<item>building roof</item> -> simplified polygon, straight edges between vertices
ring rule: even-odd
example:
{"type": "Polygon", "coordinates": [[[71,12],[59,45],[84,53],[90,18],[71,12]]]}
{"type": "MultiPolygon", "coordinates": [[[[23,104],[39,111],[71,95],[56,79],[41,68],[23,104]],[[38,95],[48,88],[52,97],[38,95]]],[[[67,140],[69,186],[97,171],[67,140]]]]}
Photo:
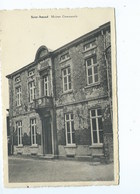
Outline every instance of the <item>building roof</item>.
{"type": "Polygon", "coordinates": [[[103,30],[108,29],[106,28],[110,28],[110,22],[108,22],[100,26],[96,29],[91,31],[90,32],[85,34],[86,35],[81,36],[78,38],[68,43],[57,49],[53,51],[49,49],[45,46],[44,45],[40,47],[39,48],[36,53],[35,60],[31,63],[25,66],[10,74],[6,76],[8,79],[11,78],[17,74],[29,68],[30,67],[31,67],[37,63],[41,60],[52,55],[59,54],[59,53],[64,51],[64,50],[69,48],[92,37],[93,36],[94,36],[103,30]]]}

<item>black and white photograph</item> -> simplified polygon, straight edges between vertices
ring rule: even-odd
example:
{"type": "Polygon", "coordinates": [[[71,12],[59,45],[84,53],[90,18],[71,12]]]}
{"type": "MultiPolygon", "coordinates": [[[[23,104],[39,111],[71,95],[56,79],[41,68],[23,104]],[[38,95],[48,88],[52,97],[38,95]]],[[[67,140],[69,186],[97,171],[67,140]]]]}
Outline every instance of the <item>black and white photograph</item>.
{"type": "Polygon", "coordinates": [[[3,18],[2,29],[3,43],[2,64],[2,89],[5,93],[3,100],[3,118],[5,119],[3,136],[4,140],[4,174],[5,186],[10,187],[55,186],[95,185],[118,185],[119,177],[118,138],[117,111],[116,62],[115,27],[115,14],[113,8],[98,8],[94,9],[71,9],[25,10],[5,11],[1,14],[3,18]]]}

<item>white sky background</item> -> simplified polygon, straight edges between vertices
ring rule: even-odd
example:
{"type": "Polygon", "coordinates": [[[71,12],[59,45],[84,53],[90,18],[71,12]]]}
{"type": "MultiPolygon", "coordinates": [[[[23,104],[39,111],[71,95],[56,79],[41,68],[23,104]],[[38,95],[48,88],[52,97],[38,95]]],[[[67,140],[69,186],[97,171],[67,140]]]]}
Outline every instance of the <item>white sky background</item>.
{"type": "MultiPolygon", "coordinates": [[[[41,0],[37,1],[33,0],[26,0],[22,1],[16,0],[1,0],[0,9],[15,9],[32,8],[63,7],[115,7],[116,11],[117,42],[117,56],[118,90],[118,102],[119,124],[119,142],[120,164],[120,185],[118,186],[93,187],[49,188],[21,189],[7,189],[3,188],[2,176],[0,176],[0,193],[5,194],[17,194],[21,193],[32,194],[38,194],[39,192],[42,194],[66,194],[64,193],[71,194],[71,193],[76,194],[78,193],[83,194],[87,193],[90,194],[126,194],[140,194],[140,126],[139,122],[140,118],[139,108],[140,106],[140,64],[139,60],[140,52],[139,46],[140,44],[140,0],[116,0],[118,1],[112,0],[85,0],[73,0],[69,1],[63,0],[54,0],[52,4],[52,0],[41,0]]],[[[35,55],[36,49],[41,45],[36,45],[36,48],[32,49],[32,54],[29,59],[27,57],[25,63],[19,65],[24,65],[33,60],[35,55]]],[[[0,141],[0,175],[4,174],[3,173],[2,148],[2,144],[0,141]]],[[[11,52],[15,52],[13,48],[11,48],[11,52]]],[[[24,58],[26,50],[24,50],[23,54],[24,58]]],[[[2,131],[0,131],[0,135],[2,138],[2,131]]],[[[43,44],[49,45],[45,43],[44,41],[43,44]]],[[[2,127],[2,121],[1,123],[1,129],[2,127]]],[[[17,30],[21,30],[19,29],[16,27],[17,30]]],[[[52,48],[52,43],[50,47],[52,48]]],[[[2,106],[2,102],[0,105],[2,106]]]]}

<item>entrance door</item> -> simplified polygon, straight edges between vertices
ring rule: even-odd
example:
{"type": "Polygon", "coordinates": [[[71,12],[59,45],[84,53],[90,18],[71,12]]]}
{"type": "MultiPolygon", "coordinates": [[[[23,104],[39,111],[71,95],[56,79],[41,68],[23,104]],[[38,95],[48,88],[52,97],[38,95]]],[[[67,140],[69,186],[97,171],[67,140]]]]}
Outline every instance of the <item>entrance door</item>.
{"type": "Polygon", "coordinates": [[[44,154],[52,154],[52,139],[51,126],[51,122],[50,117],[47,117],[43,119],[43,130],[44,134],[43,132],[44,138],[43,136],[44,144],[44,154]]]}

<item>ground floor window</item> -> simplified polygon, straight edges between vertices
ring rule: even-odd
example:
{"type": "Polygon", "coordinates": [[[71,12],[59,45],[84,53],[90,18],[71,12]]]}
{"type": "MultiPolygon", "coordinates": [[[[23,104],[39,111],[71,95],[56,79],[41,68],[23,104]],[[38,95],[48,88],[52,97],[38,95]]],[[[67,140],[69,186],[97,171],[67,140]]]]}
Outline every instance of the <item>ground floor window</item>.
{"type": "Polygon", "coordinates": [[[22,145],[22,121],[17,121],[16,124],[17,133],[18,139],[18,145],[22,145]]]}
{"type": "Polygon", "coordinates": [[[67,113],[69,114],[65,114],[65,121],[66,135],[66,143],[67,145],[71,144],[75,144],[75,136],[74,123],[73,114],[71,113],[67,113]]]}
{"type": "Polygon", "coordinates": [[[103,133],[102,118],[102,113],[101,109],[94,109],[90,111],[90,118],[91,132],[91,136],[92,144],[98,144],[103,143],[103,133]]]}
{"type": "Polygon", "coordinates": [[[30,120],[31,134],[31,143],[32,145],[36,145],[36,119],[35,118],[30,120]]]}

